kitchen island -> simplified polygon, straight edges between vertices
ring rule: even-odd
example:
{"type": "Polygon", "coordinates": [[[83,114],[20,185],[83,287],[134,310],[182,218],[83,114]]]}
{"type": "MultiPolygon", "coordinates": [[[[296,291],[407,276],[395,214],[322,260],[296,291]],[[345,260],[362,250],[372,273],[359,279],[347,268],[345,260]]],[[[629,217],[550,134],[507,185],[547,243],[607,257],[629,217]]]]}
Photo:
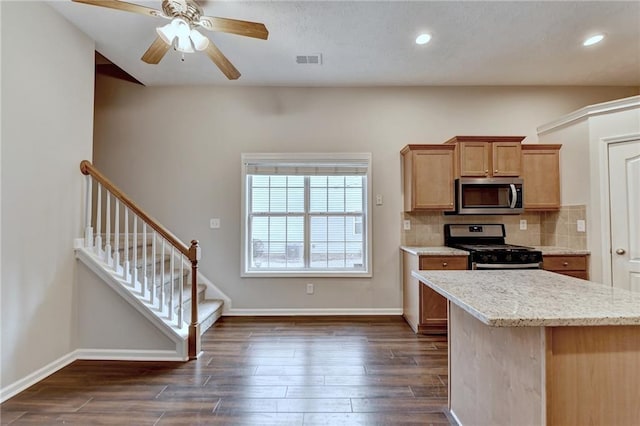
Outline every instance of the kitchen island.
{"type": "Polygon", "coordinates": [[[460,425],[637,425],[640,417],[640,294],[542,270],[494,271],[412,271],[413,276],[448,300],[449,322],[449,409],[460,425]]]}

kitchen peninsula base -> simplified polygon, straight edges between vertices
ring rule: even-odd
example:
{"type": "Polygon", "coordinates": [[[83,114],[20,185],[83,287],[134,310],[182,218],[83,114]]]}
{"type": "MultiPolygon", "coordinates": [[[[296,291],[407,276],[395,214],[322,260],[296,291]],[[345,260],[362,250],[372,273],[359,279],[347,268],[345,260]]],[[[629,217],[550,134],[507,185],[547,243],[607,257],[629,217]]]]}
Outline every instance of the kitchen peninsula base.
{"type": "Polygon", "coordinates": [[[640,294],[542,270],[516,271],[412,271],[413,276],[447,299],[448,310],[449,372],[449,409],[460,425],[637,425],[640,418],[640,300],[640,294]]]}
{"type": "Polygon", "coordinates": [[[449,317],[449,409],[460,425],[506,425],[510,424],[551,425],[602,425],[606,424],[633,425],[640,419],[640,331],[640,326],[512,327],[489,327],[450,302],[449,317]]]}

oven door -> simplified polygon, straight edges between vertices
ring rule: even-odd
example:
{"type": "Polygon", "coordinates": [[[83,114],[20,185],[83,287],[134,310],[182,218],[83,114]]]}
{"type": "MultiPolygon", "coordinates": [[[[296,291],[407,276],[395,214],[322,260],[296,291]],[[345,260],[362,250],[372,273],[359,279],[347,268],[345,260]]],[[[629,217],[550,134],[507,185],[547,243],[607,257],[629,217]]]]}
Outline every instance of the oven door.
{"type": "Polygon", "coordinates": [[[515,178],[461,178],[456,180],[456,210],[458,214],[518,214],[523,212],[523,180],[515,178]]]}
{"type": "Polygon", "coordinates": [[[471,266],[475,270],[495,270],[518,269],[541,269],[541,262],[529,263],[523,263],[519,264],[515,263],[500,263],[490,264],[473,262],[471,266]]]}

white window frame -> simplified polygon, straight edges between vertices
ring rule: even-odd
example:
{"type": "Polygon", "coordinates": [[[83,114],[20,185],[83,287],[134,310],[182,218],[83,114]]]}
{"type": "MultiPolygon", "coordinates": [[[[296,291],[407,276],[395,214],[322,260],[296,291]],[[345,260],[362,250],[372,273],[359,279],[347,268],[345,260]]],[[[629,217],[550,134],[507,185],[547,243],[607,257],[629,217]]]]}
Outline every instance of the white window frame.
{"type": "Polygon", "coordinates": [[[371,212],[372,196],[372,169],[371,153],[242,153],[241,159],[241,277],[350,277],[359,278],[372,276],[372,216],[371,212]],[[299,161],[307,163],[321,163],[325,162],[346,163],[366,163],[367,167],[365,183],[363,221],[364,254],[363,255],[364,269],[356,271],[340,270],[281,270],[261,271],[249,270],[250,258],[247,230],[249,229],[249,215],[247,210],[249,204],[247,189],[247,164],[257,163],[262,161],[269,162],[282,162],[282,163],[299,161]]]}

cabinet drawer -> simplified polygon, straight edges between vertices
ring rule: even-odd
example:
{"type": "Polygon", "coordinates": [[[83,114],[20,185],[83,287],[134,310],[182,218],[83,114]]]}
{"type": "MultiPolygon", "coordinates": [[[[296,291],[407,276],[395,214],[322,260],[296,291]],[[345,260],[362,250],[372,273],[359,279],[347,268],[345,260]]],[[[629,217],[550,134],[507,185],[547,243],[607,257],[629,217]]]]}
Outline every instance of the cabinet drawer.
{"type": "Polygon", "coordinates": [[[588,280],[588,276],[587,271],[582,270],[578,271],[577,270],[573,271],[553,271],[560,274],[569,276],[586,280],[588,280]]]}
{"type": "Polygon", "coordinates": [[[419,270],[424,270],[467,270],[467,256],[420,256],[419,270]]]}
{"type": "Polygon", "coordinates": [[[582,270],[586,270],[587,266],[586,256],[543,256],[543,268],[546,270],[557,271],[582,270]]]}

